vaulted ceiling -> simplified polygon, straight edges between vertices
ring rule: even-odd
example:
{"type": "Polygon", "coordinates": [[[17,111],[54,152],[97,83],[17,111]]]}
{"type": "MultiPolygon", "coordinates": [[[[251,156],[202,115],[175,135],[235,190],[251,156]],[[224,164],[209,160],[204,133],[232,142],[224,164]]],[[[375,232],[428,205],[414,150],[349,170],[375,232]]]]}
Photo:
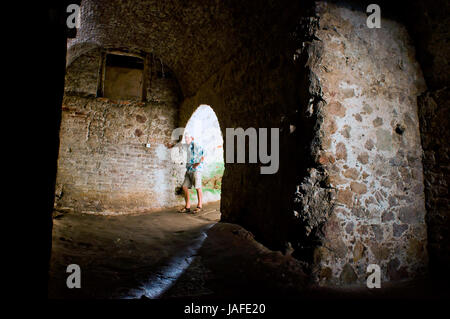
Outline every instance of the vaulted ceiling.
{"type": "Polygon", "coordinates": [[[68,65],[81,54],[97,46],[108,48],[121,48],[151,52],[162,59],[175,73],[185,96],[193,95],[199,86],[230,59],[239,52],[242,46],[264,39],[266,31],[282,19],[282,13],[286,9],[281,1],[251,1],[165,0],[147,0],[143,1],[121,0],[83,0],[81,4],[81,27],[77,33],[77,37],[69,42],[68,53],[68,65]]]}

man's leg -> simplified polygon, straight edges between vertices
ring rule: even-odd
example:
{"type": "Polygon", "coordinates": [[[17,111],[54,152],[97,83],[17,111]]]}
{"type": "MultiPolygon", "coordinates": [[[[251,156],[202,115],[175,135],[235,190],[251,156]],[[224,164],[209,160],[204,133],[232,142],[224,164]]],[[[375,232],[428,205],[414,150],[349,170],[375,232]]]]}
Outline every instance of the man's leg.
{"type": "Polygon", "coordinates": [[[198,204],[197,206],[198,208],[202,208],[202,186],[202,176],[201,172],[198,171],[194,173],[194,187],[196,188],[198,200],[198,204]]]}
{"type": "Polygon", "coordinates": [[[181,187],[183,188],[186,205],[185,206],[186,208],[190,208],[190,203],[189,188],[186,186],[181,187]]]}
{"type": "Polygon", "coordinates": [[[201,208],[202,208],[202,190],[201,188],[197,188],[196,191],[197,191],[198,203],[198,207],[201,208]]]}
{"type": "Polygon", "coordinates": [[[185,200],[185,208],[180,210],[180,212],[186,212],[186,208],[189,212],[190,206],[190,202],[189,189],[192,185],[192,181],[190,176],[188,172],[185,173],[185,178],[183,183],[182,186],[183,191],[185,200]]]}

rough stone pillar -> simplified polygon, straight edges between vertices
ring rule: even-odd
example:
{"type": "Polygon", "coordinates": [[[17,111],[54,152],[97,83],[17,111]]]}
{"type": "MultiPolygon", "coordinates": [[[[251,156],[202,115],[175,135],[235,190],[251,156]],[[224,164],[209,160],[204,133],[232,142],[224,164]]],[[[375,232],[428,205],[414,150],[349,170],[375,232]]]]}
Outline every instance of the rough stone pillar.
{"type": "Polygon", "coordinates": [[[318,2],[314,16],[304,22],[309,24],[311,39],[299,53],[307,58],[306,66],[309,71],[309,82],[310,104],[307,108],[306,115],[317,118],[315,136],[312,142],[312,154],[315,161],[302,183],[298,186],[296,215],[305,227],[302,234],[297,235],[304,241],[310,240],[309,245],[312,261],[312,271],[314,279],[323,285],[341,285],[364,284],[368,264],[378,264],[381,268],[383,281],[393,281],[412,277],[424,273],[427,263],[425,211],[423,183],[422,156],[418,122],[417,98],[425,89],[425,83],[406,29],[398,22],[383,18],[381,29],[369,29],[366,24],[367,13],[327,2],[318,2]]]}

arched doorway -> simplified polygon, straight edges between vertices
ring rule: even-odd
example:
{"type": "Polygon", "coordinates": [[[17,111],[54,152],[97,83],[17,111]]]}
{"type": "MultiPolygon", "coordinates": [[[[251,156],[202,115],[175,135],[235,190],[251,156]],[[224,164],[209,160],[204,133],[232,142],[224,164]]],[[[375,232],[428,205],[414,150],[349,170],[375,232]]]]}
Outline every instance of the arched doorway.
{"type": "MultiPolygon", "coordinates": [[[[222,177],[224,172],[223,138],[218,119],[213,109],[208,105],[202,103],[194,112],[187,123],[185,129],[185,135],[188,131],[190,135],[194,136],[194,140],[202,146],[205,152],[205,162],[202,174],[203,198],[203,202],[211,202],[220,200],[221,194],[222,177]]],[[[191,199],[194,199],[195,194],[191,193],[191,199]]]]}

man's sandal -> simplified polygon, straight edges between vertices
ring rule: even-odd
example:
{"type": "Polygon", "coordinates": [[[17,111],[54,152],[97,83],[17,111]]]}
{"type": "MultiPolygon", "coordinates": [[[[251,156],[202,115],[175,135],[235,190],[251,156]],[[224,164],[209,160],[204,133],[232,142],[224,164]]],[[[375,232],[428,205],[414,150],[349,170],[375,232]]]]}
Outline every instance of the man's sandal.
{"type": "Polygon", "coordinates": [[[189,213],[190,212],[190,208],[187,208],[185,207],[177,211],[180,213],[189,213]]]}
{"type": "Polygon", "coordinates": [[[202,209],[202,207],[196,207],[193,211],[194,214],[200,212],[202,209]]]}

